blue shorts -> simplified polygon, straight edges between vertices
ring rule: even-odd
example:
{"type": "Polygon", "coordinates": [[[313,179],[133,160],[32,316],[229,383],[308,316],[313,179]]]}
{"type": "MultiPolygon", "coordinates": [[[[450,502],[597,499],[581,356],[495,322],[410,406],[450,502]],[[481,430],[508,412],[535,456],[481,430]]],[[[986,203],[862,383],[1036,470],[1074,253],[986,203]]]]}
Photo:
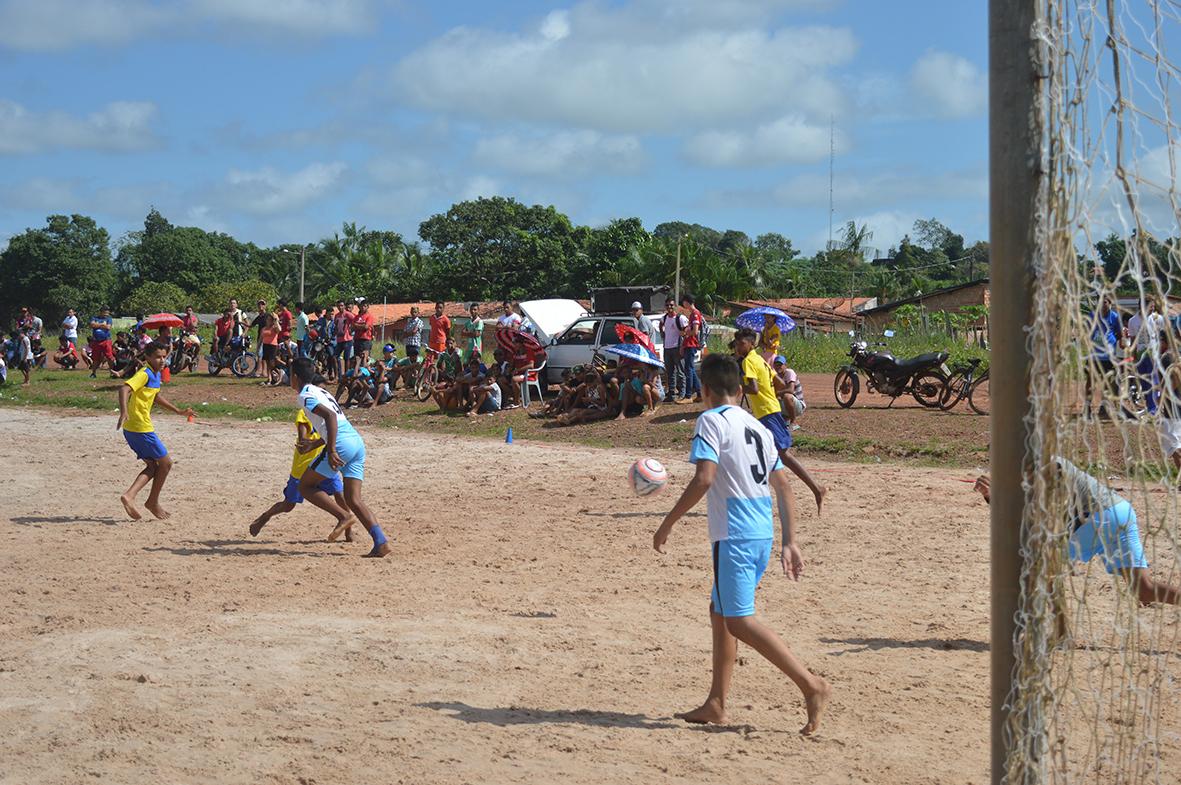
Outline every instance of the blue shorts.
{"type": "Polygon", "coordinates": [[[1136,515],[1130,503],[1124,502],[1094,515],[1072,533],[1069,542],[1069,552],[1071,559],[1086,563],[1096,555],[1101,555],[1107,572],[1148,567],[1138,529],[1136,515]]]}
{"type": "Polygon", "coordinates": [[[776,412],[771,414],[766,415],[759,420],[773,436],[776,448],[781,451],[790,449],[793,444],[793,438],[785,420],[781,412],[776,412]]]}
{"type": "Polygon", "coordinates": [[[168,453],[163,443],[155,432],[132,432],[124,429],[123,433],[128,444],[140,460],[155,460],[165,457],[168,453]]]}
{"type": "Polygon", "coordinates": [[[711,595],[711,610],[722,617],[737,617],[750,616],[755,613],[754,601],[756,588],[766,569],[771,555],[772,539],[751,540],[721,540],[713,543],[714,586],[711,595]]]}
{"type": "Polygon", "coordinates": [[[354,344],[351,340],[347,342],[338,342],[335,347],[334,356],[348,360],[354,358],[354,344]]]}
{"type": "MultiPolygon", "coordinates": [[[[283,497],[286,502],[294,504],[301,504],[305,500],[299,490],[300,480],[290,475],[284,490],[283,497]]],[[[322,480],[317,487],[329,495],[334,495],[343,492],[343,482],[339,475],[334,474],[332,477],[322,480]]]]}
{"type": "MultiPolygon", "coordinates": [[[[345,439],[338,439],[336,443],[336,452],[344,462],[340,469],[340,474],[347,479],[363,480],[366,451],[363,441],[358,437],[352,437],[345,439]]],[[[337,472],[332,469],[328,459],[328,451],[323,449],[307,470],[314,472],[322,477],[331,478],[336,476],[337,472]]]]}

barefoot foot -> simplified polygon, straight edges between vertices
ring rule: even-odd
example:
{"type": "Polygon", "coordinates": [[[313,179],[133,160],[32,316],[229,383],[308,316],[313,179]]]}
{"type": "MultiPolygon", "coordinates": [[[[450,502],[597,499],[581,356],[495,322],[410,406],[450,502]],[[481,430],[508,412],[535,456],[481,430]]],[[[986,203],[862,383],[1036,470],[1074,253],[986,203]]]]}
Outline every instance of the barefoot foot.
{"type": "Polygon", "coordinates": [[[363,558],[382,558],[391,553],[392,549],[388,542],[379,545],[375,545],[371,551],[363,556],[363,558]]]}
{"type": "Polygon", "coordinates": [[[154,503],[149,502],[145,504],[145,508],[149,510],[153,515],[156,518],[160,520],[165,520],[169,518],[170,514],[160,506],[158,502],[154,503]]]}
{"type": "Polygon", "coordinates": [[[346,528],[344,534],[344,540],[350,543],[354,541],[354,537],[352,527],[346,528]]]}
{"type": "Polygon", "coordinates": [[[694,724],[724,724],[728,722],[728,718],[721,704],[711,699],[698,708],[688,712],[676,714],[675,717],[694,724]]]}
{"type": "Polygon", "coordinates": [[[827,487],[821,486],[814,493],[814,495],[817,507],[818,516],[821,514],[823,501],[828,492],[827,487]]]}
{"type": "Polygon", "coordinates": [[[352,516],[347,519],[336,526],[329,535],[327,539],[328,542],[335,542],[345,531],[358,522],[358,519],[354,516],[352,516]]]}
{"type": "Polygon", "coordinates": [[[132,499],[125,495],[120,497],[120,501],[128,516],[134,520],[141,520],[142,516],[138,509],[134,505],[132,499]]]}
{"type": "Polygon", "coordinates": [[[266,521],[260,518],[255,520],[249,527],[249,532],[252,537],[257,537],[260,532],[265,525],[266,521]]]}
{"type": "Polygon", "coordinates": [[[807,724],[799,731],[803,736],[812,735],[818,730],[820,723],[820,718],[824,711],[831,696],[831,688],[826,681],[820,680],[821,684],[819,688],[806,697],[807,724]]]}

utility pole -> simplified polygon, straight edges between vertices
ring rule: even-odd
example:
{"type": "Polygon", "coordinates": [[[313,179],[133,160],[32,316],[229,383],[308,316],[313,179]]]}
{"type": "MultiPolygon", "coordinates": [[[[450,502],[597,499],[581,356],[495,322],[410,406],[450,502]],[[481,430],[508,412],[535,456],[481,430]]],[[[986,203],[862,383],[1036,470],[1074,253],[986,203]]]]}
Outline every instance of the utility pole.
{"type": "Polygon", "coordinates": [[[678,236],[677,241],[674,298],[679,306],[680,303],[681,273],[681,245],[683,236],[678,236]]]}
{"type": "Polygon", "coordinates": [[[835,157],[835,115],[830,115],[830,165],[828,235],[828,243],[825,251],[831,252],[833,249],[833,230],[834,202],[834,179],[835,157]]]}
{"type": "Polygon", "coordinates": [[[301,246],[300,253],[299,295],[300,302],[305,302],[305,254],[306,246],[301,246]]]}

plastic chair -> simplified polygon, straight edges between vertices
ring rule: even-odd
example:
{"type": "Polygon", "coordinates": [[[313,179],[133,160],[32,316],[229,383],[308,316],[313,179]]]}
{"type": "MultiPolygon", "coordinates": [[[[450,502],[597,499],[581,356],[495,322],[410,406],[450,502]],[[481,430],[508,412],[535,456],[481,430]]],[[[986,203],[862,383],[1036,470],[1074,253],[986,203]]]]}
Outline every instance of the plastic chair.
{"type": "Polygon", "coordinates": [[[531,404],[530,388],[536,388],[539,402],[544,402],[543,390],[540,383],[541,373],[545,369],[546,361],[540,367],[528,369],[525,374],[525,378],[521,384],[521,394],[522,404],[524,408],[528,408],[531,404]]]}

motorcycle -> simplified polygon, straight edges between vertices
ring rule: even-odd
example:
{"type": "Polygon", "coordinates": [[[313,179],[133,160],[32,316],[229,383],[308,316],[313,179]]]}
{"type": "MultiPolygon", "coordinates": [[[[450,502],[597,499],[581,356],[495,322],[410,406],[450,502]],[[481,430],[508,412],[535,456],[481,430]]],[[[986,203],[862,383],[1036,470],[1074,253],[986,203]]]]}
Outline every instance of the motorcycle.
{"type": "Polygon", "coordinates": [[[222,369],[228,367],[235,376],[240,377],[251,376],[256,370],[258,363],[258,358],[254,353],[249,351],[250,343],[249,335],[236,338],[232,338],[226,348],[215,348],[206,358],[208,374],[213,375],[219,375],[222,369]]]}
{"type": "Polygon", "coordinates": [[[309,336],[310,343],[308,351],[308,356],[315,364],[317,372],[329,380],[335,379],[336,367],[329,344],[312,330],[309,336]]]}
{"type": "Polygon", "coordinates": [[[173,373],[179,373],[185,370],[194,371],[198,369],[200,354],[200,343],[195,333],[182,329],[180,335],[172,338],[172,349],[169,359],[169,367],[173,373]]]}
{"type": "MultiPolygon", "coordinates": [[[[865,340],[853,340],[848,353],[853,363],[841,367],[834,380],[834,395],[839,406],[844,409],[852,406],[860,391],[860,375],[864,374],[868,391],[891,397],[890,407],[899,396],[910,394],[921,405],[927,408],[939,408],[945,397],[949,372],[945,364],[949,354],[945,352],[929,353],[900,361],[887,351],[872,351],[865,340]]],[[[885,344],[877,343],[874,348],[885,348],[885,344]]]]}

